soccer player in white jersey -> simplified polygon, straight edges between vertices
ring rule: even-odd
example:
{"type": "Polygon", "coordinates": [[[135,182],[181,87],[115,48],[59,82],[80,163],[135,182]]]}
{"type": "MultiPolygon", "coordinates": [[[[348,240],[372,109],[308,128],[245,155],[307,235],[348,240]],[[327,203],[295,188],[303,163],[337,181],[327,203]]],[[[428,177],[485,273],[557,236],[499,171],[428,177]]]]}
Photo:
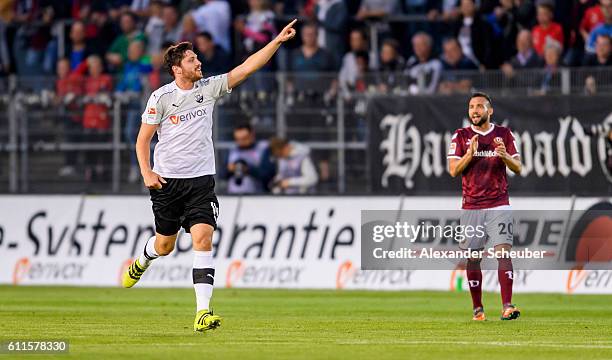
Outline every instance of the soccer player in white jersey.
{"type": "Polygon", "coordinates": [[[262,67],[269,61],[282,44],[295,36],[294,20],[285,27],[276,38],[228,73],[203,79],[201,66],[190,43],[183,42],[170,47],[164,55],[164,65],[175,80],[153,92],[144,111],[136,145],[137,157],[145,185],[150,191],[155,222],[156,234],[148,240],[140,257],[135,259],[123,276],[123,287],[131,287],[135,285],[154,259],[167,255],[173,250],[180,227],[191,233],[194,253],[193,270],[193,281],[196,295],[197,309],[194,325],[194,331],[203,331],[221,326],[221,317],[213,314],[209,305],[212,296],[215,271],[212,252],[212,236],[217,224],[219,206],[214,190],[215,159],[212,138],[212,118],[215,101],[262,67]],[[154,169],[150,167],[150,142],[156,131],[159,139],[154,152],[154,169]]]}

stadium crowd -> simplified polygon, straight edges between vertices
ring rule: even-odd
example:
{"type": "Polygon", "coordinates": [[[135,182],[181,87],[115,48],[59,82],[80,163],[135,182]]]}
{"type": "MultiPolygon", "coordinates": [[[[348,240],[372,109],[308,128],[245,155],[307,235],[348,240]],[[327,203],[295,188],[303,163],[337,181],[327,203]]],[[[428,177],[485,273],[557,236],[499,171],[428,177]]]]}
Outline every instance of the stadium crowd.
{"type": "MultiPolygon", "coordinates": [[[[340,85],[345,90],[359,90],[373,84],[378,92],[395,88],[399,73],[412,78],[424,73],[427,78],[425,93],[467,91],[470,82],[452,75],[448,70],[501,69],[510,77],[516,68],[541,68],[553,73],[558,66],[610,66],[612,62],[610,38],[612,34],[612,0],[297,0],[293,1],[247,0],[4,0],[0,6],[0,74],[16,73],[21,76],[53,75],[60,59],[68,59],[71,72],[84,73],[89,56],[99,57],[105,73],[121,75],[122,79],[115,85],[119,90],[138,89],[137,74],[148,74],[153,87],[160,85],[162,51],[170,44],[180,41],[193,41],[207,75],[224,72],[267,43],[281,25],[293,17],[301,18],[301,40],[269,66],[265,71],[286,70],[297,72],[340,72],[340,85]],[[370,41],[372,28],[377,32],[380,48],[372,50],[370,41]],[[412,16],[411,22],[401,21],[401,14],[412,16]]],[[[255,86],[266,91],[271,85],[260,77],[255,86]]]]}
{"type": "MultiPolygon", "coordinates": [[[[530,86],[534,95],[559,92],[560,68],[567,67],[603,68],[612,66],[612,0],[254,0],[5,0],[0,3],[0,84],[8,76],[33,79],[54,78],[53,103],[61,110],[67,142],[104,142],[110,139],[112,101],[119,99],[125,106],[124,139],[133,147],[140,122],[143,97],[170,79],[162,64],[163,54],[168,45],[181,41],[192,42],[206,76],[224,73],[269,42],[283,26],[293,18],[299,18],[297,39],[281,49],[272,62],[241,87],[240,98],[249,91],[257,101],[267,101],[277,86],[273,74],[277,71],[287,72],[286,104],[301,100],[312,108],[341,94],[349,100],[354,93],[432,94],[469,93],[476,85],[473,75],[496,69],[508,80],[530,86]],[[535,71],[538,76],[516,76],[524,69],[535,71]]],[[[258,173],[255,166],[245,167],[250,175],[263,177],[254,189],[287,190],[290,182],[270,177],[260,153],[249,155],[254,163],[263,163],[263,173],[258,173]]],[[[308,152],[298,143],[278,139],[270,145],[277,158],[296,156],[307,160],[302,170],[312,175],[310,160],[300,154],[308,152]]],[[[109,154],[102,151],[88,151],[86,179],[104,178],[109,154]]],[[[75,172],[76,154],[69,151],[59,175],[69,175],[75,172]]],[[[585,93],[596,93],[599,79],[596,73],[583,79],[585,93]]],[[[316,172],[303,183],[292,191],[309,192],[316,180],[316,172]]],[[[129,180],[139,179],[136,158],[131,150],[129,180]]],[[[228,162],[228,177],[236,176],[236,166],[228,162]]],[[[251,133],[252,129],[243,127],[234,131],[234,141],[241,132],[251,133]]]]}

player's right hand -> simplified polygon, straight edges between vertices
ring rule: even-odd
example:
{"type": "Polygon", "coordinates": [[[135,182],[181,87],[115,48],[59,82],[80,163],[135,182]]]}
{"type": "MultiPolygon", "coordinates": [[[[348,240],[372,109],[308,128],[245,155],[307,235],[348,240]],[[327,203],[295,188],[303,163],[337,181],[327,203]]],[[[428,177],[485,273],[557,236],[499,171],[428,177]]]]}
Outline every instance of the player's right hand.
{"type": "Polygon", "coordinates": [[[150,189],[156,189],[158,190],[162,188],[162,184],[167,184],[166,180],[156,173],[152,171],[148,171],[147,173],[143,174],[143,180],[146,187],[150,189]]]}
{"type": "Polygon", "coordinates": [[[472,156],[473,155],[477,152],[478,148],[478,135],[475,135],[471,138],[470,143],[469,152],[472,156]]]}

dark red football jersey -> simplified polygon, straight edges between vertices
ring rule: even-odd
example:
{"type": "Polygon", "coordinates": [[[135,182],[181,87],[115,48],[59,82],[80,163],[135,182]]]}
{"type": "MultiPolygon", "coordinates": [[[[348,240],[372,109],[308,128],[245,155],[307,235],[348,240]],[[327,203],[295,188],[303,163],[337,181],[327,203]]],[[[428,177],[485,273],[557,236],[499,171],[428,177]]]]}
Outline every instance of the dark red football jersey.
{"type": "Polygon", "coordinates": [[[485,209],[509,204],[509,197],[507,187],[506,165],[495,152],[495,138],[501,139],[505,145],[507,153],[513,157],[519,157],[514,137],[508,128],[492,124],[487,132],[476,131],[470,126],[456,130],[453,135],[447,157],[460,159],[469,147],[470,140],[474,135],[478,135],[478,150],[474,155],[471,161],[462,173],[462,188],[463,196],[462,209],[485,209]]]}

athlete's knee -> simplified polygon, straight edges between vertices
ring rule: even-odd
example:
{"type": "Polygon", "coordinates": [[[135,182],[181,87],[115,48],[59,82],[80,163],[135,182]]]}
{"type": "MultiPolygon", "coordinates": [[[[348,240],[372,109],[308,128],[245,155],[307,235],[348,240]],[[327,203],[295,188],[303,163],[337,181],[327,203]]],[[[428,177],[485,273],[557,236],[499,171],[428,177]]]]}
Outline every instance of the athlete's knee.
{"type": "Polygon", "coordinates": [[[165,256],[169,254],[174,250],[175,244],[175,239],[169,238],[159,238],[159,236],[156,240],[155,247],[156,252],[161,256],[165,256]]]}
{"type": "Polygon", "coordinates": [[[199,250],[210,251],[212,248],[212,233],[211,236],[205,236],[193,237],[193,246],[194,250],[199,250]]]}

